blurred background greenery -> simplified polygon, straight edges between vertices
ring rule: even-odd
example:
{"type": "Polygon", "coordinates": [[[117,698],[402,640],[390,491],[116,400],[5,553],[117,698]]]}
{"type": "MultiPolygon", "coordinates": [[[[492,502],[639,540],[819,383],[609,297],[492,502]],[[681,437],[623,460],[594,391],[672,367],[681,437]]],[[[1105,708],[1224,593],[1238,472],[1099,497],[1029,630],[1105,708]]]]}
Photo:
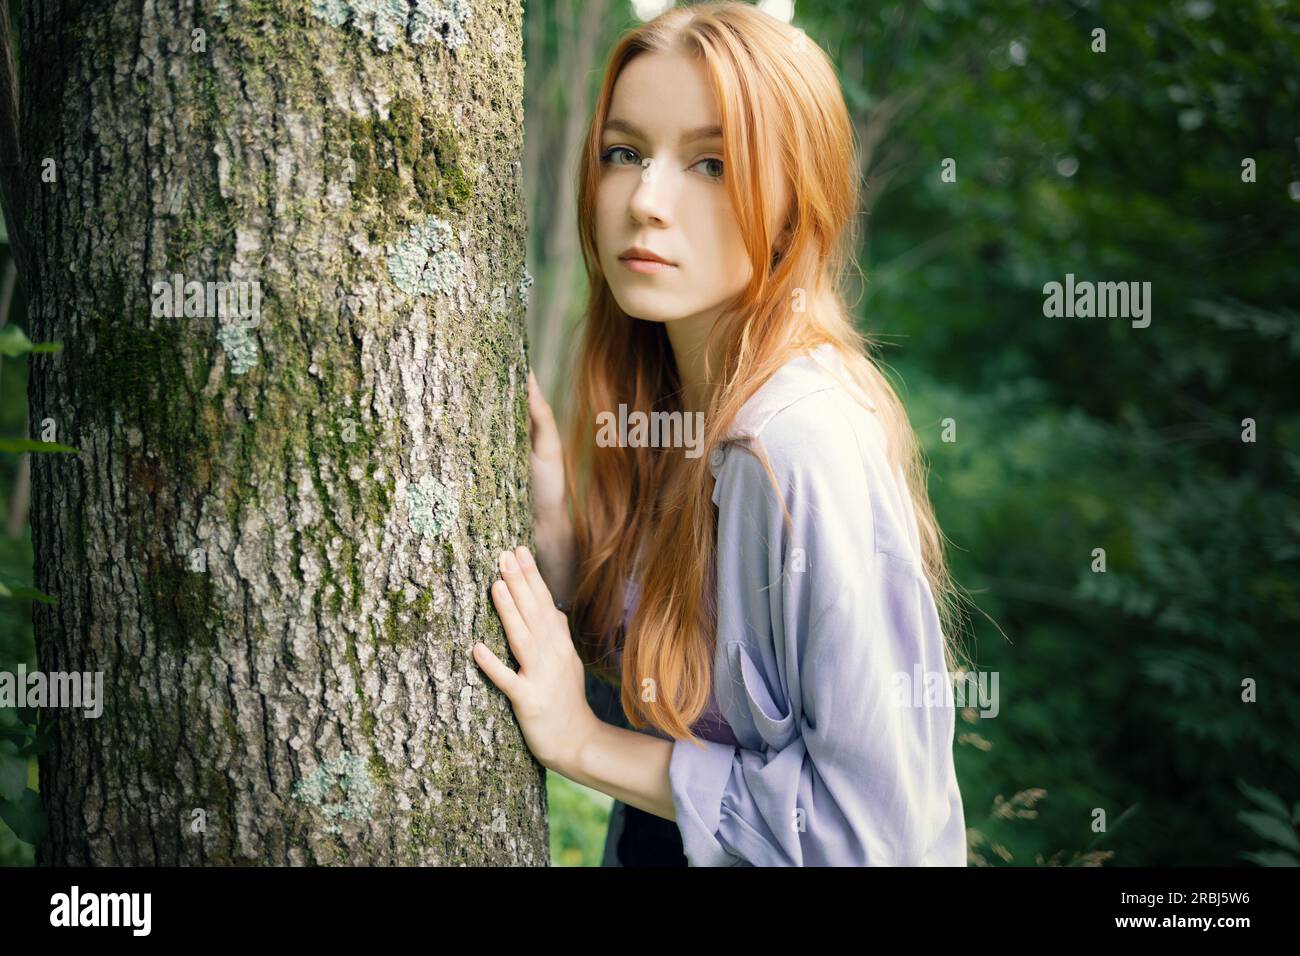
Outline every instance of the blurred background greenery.
{"type": "MultiPolygon", "coordinates": [[[[1285,0],[942,0],[872,2],[760,3],[802,29],[835,60],[861,143],[865,189],[856,315],[877,338],[931,462],[931,497],[949,540],[954,575],[977,599],[969,648],[979,670],[999,673],[1000,711],[992,720],[962,711],[955,746],[973,865],[1294,865],[1300,855],[1300,656],[1295,651],[1300,612],[1300,390],[1296,389],[1300,304],[1300,16],[1285,0]],[[1043,317],[1043,285],[1072,273],[1080,280],[1151,282],[1151,326],[1134,329],[1126,319],[1043,317]],[[1105,549],[1105,573],[1092,571],[1096,548],[1105,549]],[[946,159],[955,161],[955,183],[939,176],[946,159]],[[941,440],[944,420],[955,423],[956,441],[941,440]],[[1243,440],[1243,419],[1254,420],[1254,442],[1243,440]],[[1256,700],[1243,701],[1243,682],[1254,682],[1256,700]]],[[[584,293],[574,220],[576,160],[606,57],[620,32],[663,8],[652,0],[526,0],[525,178],[530,220],[530,357],[548,394],[557,396],[584,293]]],[[[551,774],[547,777],[554,864],[599,865],[611,800],[551,774]]],[[[0,540],[0,581],[31,583],[22,455],[0,454],[0,500],[8,531],[0,540]]],[[[0,667],[35,666],[28,600],[0,600],[0,667]]],[[[25,435],[25,355],[0,359],[0,436],[25,435]]],[[[31,849],[0,822],[0,863],[30,863],[31,849]]],[[[4,321],[24,325],[21,290],[2,299],[4,321]]],[[[12,780],[16,757],[0,744],[0,779],[12,780]]],[[[0,712],[0,732],[18,725],[18,715],[0,712]]]]}

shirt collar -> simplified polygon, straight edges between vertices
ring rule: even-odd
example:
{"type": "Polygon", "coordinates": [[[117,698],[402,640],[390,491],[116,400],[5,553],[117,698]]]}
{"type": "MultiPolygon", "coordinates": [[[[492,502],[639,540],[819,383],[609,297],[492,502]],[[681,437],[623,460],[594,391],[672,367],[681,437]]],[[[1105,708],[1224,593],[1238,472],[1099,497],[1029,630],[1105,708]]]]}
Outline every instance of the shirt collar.
{"type": "Polygon", "coordinates": [[[812,349],[794,355],[764,382],[742,406],[722,436],[720,442],[742,441],[757,438],[769,421],[780,411],[804,397],[839,385],[841,379],[847,379],[842,357],[833,343],[825,343],[812,349]]]}

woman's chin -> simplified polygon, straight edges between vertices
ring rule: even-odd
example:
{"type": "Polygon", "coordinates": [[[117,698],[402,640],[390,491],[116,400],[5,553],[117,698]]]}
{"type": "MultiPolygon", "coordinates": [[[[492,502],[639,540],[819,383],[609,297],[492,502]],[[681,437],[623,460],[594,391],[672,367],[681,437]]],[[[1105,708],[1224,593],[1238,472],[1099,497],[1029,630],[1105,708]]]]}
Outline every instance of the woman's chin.
{"type": "Polygon", "coordinates": [[[652,322],[669,322],[679,317],[684,313],[659,297],[640,295],[630,295],[621,297],[616,295],[615,298],[623,312],[632,317],[652,322]]]}

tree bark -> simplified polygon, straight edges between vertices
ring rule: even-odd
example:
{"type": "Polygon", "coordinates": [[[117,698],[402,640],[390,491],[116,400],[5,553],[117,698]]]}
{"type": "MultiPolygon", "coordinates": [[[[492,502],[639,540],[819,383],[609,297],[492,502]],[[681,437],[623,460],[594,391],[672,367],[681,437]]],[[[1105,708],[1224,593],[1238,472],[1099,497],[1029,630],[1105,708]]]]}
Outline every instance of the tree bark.
{"type": "Polygon", "coordinates": [[[522,175],[522,11],[518,0],[400,3],[364,17],[346,1],[32,0],[22,14],[21,124],[31,339],[63,342],[63,352],[31,356],[30,434],[78,447],[79,456],[33,455],[32,517],[37,586],[59,600],[33,609],[41,670],[104,672],[103,716],[60,708],[39,778],[51,831],[38,850],[39,864],[548,864],[544,771],[531,756],[505,697],[480,673],[469,652],[476,638],[509,657],[490,594],[497,552],[530,536],[522,175]],[[160,287],[180,273],[185,281],[259,283],[261,319],[159,316],[160,287]]]}

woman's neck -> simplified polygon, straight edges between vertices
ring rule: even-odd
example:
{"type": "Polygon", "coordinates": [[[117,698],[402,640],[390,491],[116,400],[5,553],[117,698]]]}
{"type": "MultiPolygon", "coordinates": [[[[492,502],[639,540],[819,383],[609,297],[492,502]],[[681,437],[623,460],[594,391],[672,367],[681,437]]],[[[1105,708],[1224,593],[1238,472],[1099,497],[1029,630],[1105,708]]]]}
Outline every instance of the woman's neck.
{"type": "Polygon", "coordinates": [[[678,375],[682,385],[682,401],[684,412],[707,412],[721,361],[721,341],[715,341],[712,353],[709,376],[705,374],[705,352],[708,334],[716,318],[716,313],[692,317],[666,322],[666,330],[674,355],[678,375]]]}

